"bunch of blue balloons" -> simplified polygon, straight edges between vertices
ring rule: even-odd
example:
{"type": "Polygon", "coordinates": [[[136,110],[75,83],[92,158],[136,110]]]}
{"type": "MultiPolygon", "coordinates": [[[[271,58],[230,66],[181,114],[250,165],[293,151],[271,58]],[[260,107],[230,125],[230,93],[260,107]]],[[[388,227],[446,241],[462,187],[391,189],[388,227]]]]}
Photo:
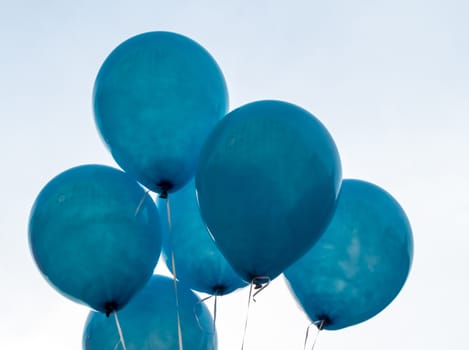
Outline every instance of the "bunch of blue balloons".
{"type": "Polygon", "coordinates": [[[115,349],[119,341],[116,327],[110,327],[108,316],[121,310],[122,327],[134,349],[177,349],[181,326],[184,346],[190,349],[216,349],[216,335],[209,313],[193,290],[217,296],[228,294],[251,283],[263,284],[284,273],[294,295],[312,321],[321,321],[321,328],[340,329],[369,319],[387,306],[401,290],[409,272],[413,252],[412,233],[404,211],[390,194],[373,184],[358,180],[343,179],[338,150],[328,130],[314,115],[299,106],[280,100],[255,101],[228,112],[228,92],[222,72],[212,56],[196,42],[184,36],[169,32],[149,32],[132,37],[118,46],[105,60],[98,73],[93,92],[93,108],[98,131],[121,170],[101,165],[83,165],[68,170],[52,179],[39,194],[32,209],[29,224],[29,237],[32,254],[43,276],[61,293],[94,309],[87,322],[83,343],[84,349],[115,349]],[[161,252],[168,267],[174,275],[174,286],[164,277],[152,275],[161,252]],[[158,194],[157,204],[151,199],[148,190],[158,194]]]}

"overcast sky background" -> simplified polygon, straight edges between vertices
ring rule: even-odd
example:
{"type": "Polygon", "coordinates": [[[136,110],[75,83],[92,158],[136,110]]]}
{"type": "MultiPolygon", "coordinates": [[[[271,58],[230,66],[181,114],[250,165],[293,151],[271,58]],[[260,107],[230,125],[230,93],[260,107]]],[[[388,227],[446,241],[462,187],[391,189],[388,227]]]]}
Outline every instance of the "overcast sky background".
{"type": "MultiPolygon", "coordinates": [[[[388,190],[400,203],[407,213],[414,231],[415,253],[411,274],[400,295],[386,310],[372,320],[344,330],[321,333],[316,349],[394,350],[399,349],[468,349],[467,328],[469,324],[469,167],[468,163],[469,139],[469,3],[463,0],[325,1],[246,1],[149,1],[139,0],[65,1],[0,0],[0,148],[1,152],[0,195],[0,349],[80,350],[83,326],[89,310],[62,297],[42,278],[31,257],[27,239],[27,227],[30,208],[39,191],[52,177],[73,166],[86,163],[115,164],[99,138],[92,115],[91,94],[96,73],[106,56],[123,40],[145,31],[168,30],[187,35],[200,43],[215,57],[224,73],[228,84],[232,109],[253,100],[275,98],[298,104],[316,115],[333,135],[341,155],[344,177],[368,180],[388,190]]],[[[304,335],[309,322],[295,303],[281,277],[258,296],[251,309],[245,349],[303,350],[304,335]]],[[[248,293],[246,289],[220,300],[218,312],[219,350],[240,350],[248,293]]]]}

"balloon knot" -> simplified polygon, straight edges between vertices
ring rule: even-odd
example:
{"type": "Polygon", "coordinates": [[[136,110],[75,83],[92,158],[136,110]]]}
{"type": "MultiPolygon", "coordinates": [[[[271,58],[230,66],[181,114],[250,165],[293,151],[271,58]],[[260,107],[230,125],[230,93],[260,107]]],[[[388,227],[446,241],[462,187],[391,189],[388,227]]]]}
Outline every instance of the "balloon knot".
{"type": "Polygon", "coordinates": [[[252,277],[251,283],[254,288],[257,291],[253,294],[252,298],[255,303],[256,301],[255,297],[269,285],[271,280],[269,276],[257,276],[253,278],[252,277]]]}
{"type": "Polygon", "coordinates": [[[331,319],[326,315],[319,315],[318,317],[318,321],[315,322],[319,331],[323,330],[324,328],[332,323],[331,319]]]}
{"type": "Polygon", "coordinates": [[[269,276],[255,276],[251,278],[251,282],[254,286],[254,289],[260,289],[264,287],[265,287],[265,285],[270,283],[270,281],[271,281],[269,276]]]}
{"type": "Polygon", "coordinates": [[[222,285],[215,285],[212,289],[213,295],[218,296],[222,296],[226,291],[226,286],[222,285]]]}
{"type": "Polygon", "coordinates": [[[158,188],[159,196],[160,198],[165,199],[168,197],[168,192],[174,187],[172,183],[169,181],[165,180],[161,180],[160,182],[156,184],[157,190],[158,188]]]}
{"type": "Polygon", "coordinates": [[[111,313],[112,313],[117,310],[118,306],[118,304],[116,302],[113,301],[105,303],[104,308],[105,313],[106,317],[109,317],[111,313]]]}

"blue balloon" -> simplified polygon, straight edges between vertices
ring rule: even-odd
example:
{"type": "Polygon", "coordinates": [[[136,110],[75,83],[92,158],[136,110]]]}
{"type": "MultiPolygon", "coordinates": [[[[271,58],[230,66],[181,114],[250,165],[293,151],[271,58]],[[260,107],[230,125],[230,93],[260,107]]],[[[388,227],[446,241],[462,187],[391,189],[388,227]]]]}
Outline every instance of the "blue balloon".
{"type": "MultiPolygon", "coordinates": [[[[179,311],[183,348],[189,350],[213,350],[217,349],[216,331],[210,313],[205,305],[189,288],[178,282],[178,300],[179,308],[176,307],[175,292],[173,280],[167,277],[155,275],[143,290],[138,293],[125,308],[118,312],[119,322],[127,350],[179,350],[177,314],[179,311]]],[[[119,343],[120,338],[114,318],[94,312],[90,312],[86,323],[83,336],[83,350],[109,350],[124,349],[119,343]]]]}
{"type": "Polygon", "coordinates": [[[225,295],[247,284],[239,277],[219,251],[211,238],[201,217],[196,197],[194,180],[191,180],[185,187],[169,196],[170,204],[170,210],[171,230],[169,230],[167,220],[163,220],[168,216],[166,201],[159,198],[157,203],[163,225],[163,255],[168,269],[172,272],[172,255],[173,255],[178,279],[182,281],[192,289],[212,295],[225,295]]]}
{"type": "Polygon", "coordinates": [[[222,73],[216,62],[204,48],[189,38],[170,32],[148,32],[131,38],[119,45],[107,58],[100,69],[95,82],[93,97],[95,120],[99,131],[117,163],[127,172],[152,191],[160,193],[172,192],[183,186],[194,175],[200,149],[207,135],[226,112],[228,107],[228,97],[226,84],[222,73]]]}
{"type": "Polygon", "coordinates": [[[123,307],[139,289],[143,287],[151,277],[161,251],[161,226],[157,209],[153,201],[135,180],[120,170],[100,165],[84,165],[69,169],[52,179],[40,192],[32,208],[29,224],[29,241],[33,256],[38,267],[50,284],[71,299],[85,304],[99,311],[108,313],[123,307]]]}
{"type": "Polygon", "coordinates": [[[312,321],[324,321],[324,328],[331,330],[341,329],[367,320],[382,311],[399,293],[407,278],[413,257],[413,239],[410,225],[404,211],[393,197],[382,189],[370,183],[358,180],[343,180],[335,214],[322,238],[310,249],[306,255],[286,270],[285,276],[300,305],[312,321]]]}
{"type": "Polygon", "coordinates": [[[333,212],[341,181],[341,168],[338,152],[332,138],[320,121],[307,111],[290,103],[270,100],[250,103],[231,112],[221,121],[209,136],[201,152],[196,179],[196,184],[201,215],[221,252],[240,276],[249,282],[258,277],[273,279],[308,250],[321,235],[333,212]]]}

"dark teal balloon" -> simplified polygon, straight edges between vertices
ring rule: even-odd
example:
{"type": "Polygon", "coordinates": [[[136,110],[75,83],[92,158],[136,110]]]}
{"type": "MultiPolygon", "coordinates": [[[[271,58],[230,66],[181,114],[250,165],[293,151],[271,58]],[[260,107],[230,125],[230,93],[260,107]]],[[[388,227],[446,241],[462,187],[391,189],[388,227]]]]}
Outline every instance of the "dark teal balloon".
{"type": "Polygon", "coordinates": [[[387,192],[373,184],[357,180],[343,180],[335,214],[322,238],[301,259],[286,270],[285,275],[293,292],[303,309],[312,321],[325,320],[325,329],[334,330],[344,328],[367,320],[380,312],[398,295],[408,276],[413,256],[413,242],[411,228],[405,213],[396,200],[387,192]]]}
{"type": "Polygon", "coordinates": [[[228,98],[226,84],[222,73],[216,62],[206,50],[194,41],[181,35],[169,32],[148,32],[131,38],[119,45],[107,58],[100,69],[95,82],[93,97],[94,113],[98,129],[117,163],[127,172],[148,188],[159,193],[173,191],[183,186],[195,173],[196,165],[201,146],[207,135],[226,112],[228,107],[228,98]]]}
{"type": "Polygon", "coordinates": [[[197,202],[194,182],[192,179],[184,188],[170,195],[171,231],[169,231],[167,220],[167,202],[163,199],[158,199],[158,207],[163,224],[163,254],[166,265],[172,272],[172,253],[174,253],[174,260],[176,268],[177,278],[193,289],[202,292],[213,295],[224,295],[247,285],[235,272],[220,252],[211,238],[201,217],[197,202]]]}
{"type": "Polygon", "coordinates": [[[219,249],[238,274],[246,281],[262,276],[273,279],[308,250],[321,235],[333,212],[341,180],[341,169],[339,157],[334,141],[324,126],[312,114],[295,105],[279,101],[260,101],[248,104],[229,113],[218,125],[210,135],[201,152],[196,180],[196,184],[201,214],[219,249]]]}
{"type": "MultiPolygon", "coordinates": [[[[179,311],[183,348],[189,350],[213,350],[217,349],[216,331],[210,313],[207,308],[193,292],[183,284],[178,282],[178,296],[179,308],[176,307],[175,293],[173,280],[167,277],[155,275],[143,290],[138,293],[125,308],[118,312],[119,321],[126,345],[127,350],[179,350],[177,314],[179,311]]],[[[86,322],[83,337],[83,350],[119,350],[123,349],[122,345],[118,345],[120,339],[114,317],[110,317],[91,311],[86,322]]]]}
{"type": "Polygon", "coordinates": [[[83,165],[68,170],[53,178],[42,190],[36,200],[32,209],[29,224],[29,241],[33,256],[44,277],[59,291],[73,300],[86,304],[99,311],[106,312],[122,308],[138,290],[142,288],[151,276],[161,251],[161,225],[155,204],[138,183],[124,172],[103,165],[83,165]]]}

